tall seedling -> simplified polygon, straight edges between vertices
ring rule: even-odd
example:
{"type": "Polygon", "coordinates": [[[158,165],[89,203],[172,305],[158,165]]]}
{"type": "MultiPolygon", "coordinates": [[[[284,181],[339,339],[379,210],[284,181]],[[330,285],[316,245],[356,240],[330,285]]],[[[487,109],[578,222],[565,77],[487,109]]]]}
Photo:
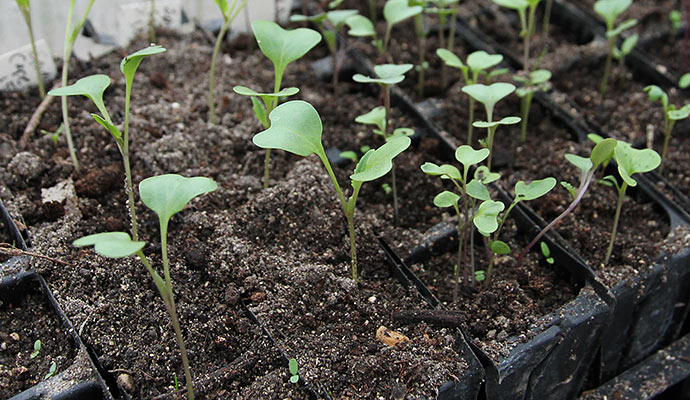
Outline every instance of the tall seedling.
{"type": "Polygon", "coordinates": [[[37,79],[39,91],[41,98],[45,98],[46,94],[42,76],[40,72],[40,68],[34,36],[31,18],[30,5],[29,0],[16,0],[17,5],[26,23],[32,48],[32,52],[37,79]]]}
{"type": "Polygon", "coordinates": [[[552,75],[551,72],[545,69],[539,69],[530,72],[525,76],[518,75],[514,76],[514,79],[522,84],[522,87],[516,89],[516,94],[521,100],[521,116],[522,120],[521,125],[521,141],[526,142],[526,134],[528,121],[532,100],[536,92],[549,90],[551,86],[549,82],[552,75]]]}
{"type": "MultiPolygon", "coordinates": [[[[67,86],[68,78],[69,64],[72,54],[72,50],[75,42],[84,24],[94,2],[94,0],[90,0],[82,17],[74,28],[72,25],[72,19],[76,0],[71,0],[68,14],[63,51],[63,64],[61,80],[61,84],[63,87],[67,86]]],[[[68,101],[66,96],[61,96],[61,103],[63,122],[63,129],[68,146],[69,151],[75,170],[79,171],[79,164],[73,142],[70,125],[68,111],[68,101]]]]}
{"type": "Polygon", "coordinates": [[[594,5],[594,11],[604,19],[606,24],[606,34],[608,42],[608,53],[605,65],[605,69],[600,88],[600,96],[603,98],[606,92],[617,40],[621,33],[626,30],[631,28],[637,24],[637,19],[630,19],[626,20],[617,26],[615,26],[615,22],[620,15],[627,10],[632,3],[632,0],[599,0],[594,5]]]}
{"type": "Polygon", "coordinates": [[[48,94],[54,96],[64,96],[81,95],[89,98],[96,106],[100,114],[91,114],[93,118],[107,130],[114,138],[122,156],[126,175],[126,189],[128,196],[128,204],[131,220],[132,237],[136,242],[138,238],[138,227],[134,202],[134,196],[129,156],[129,120],[131,92],[135,73],[143,59],[148,56],[162,53],[167,50],[161,46],[152,45],[127,56],[121,61],[120,68],[124,75],[126,83],[125,102],[124,132],[120,131],[113,122],[105,106],[103,99],[103,94],[111,82],[110,78],[106,75],[101,74],[93,75],[80,79],[72,85],[51,90],[48,94]]]}
{"type": "MultiPolygon", "coordinates": [[[[495,55],[491,55],[482,50],[473,52],[467,56],[466,64],[456,55],[452,52],[446,49],[437,49],[436,53],[443,61],[445,65],[455,68],[460,69],[463,75],[466,85],[471,85],[479,83],[479,77],[486,74],[488,82],[494,77],[503,73],[507,72],[507,69],[499,69],[489,72],[487,70],[497,65],[503,60],[503,56],[499,54],[495,55]]],[[[475,101],[472,96],[469,96],[468,139],[467,144],[472,144],[475,101]]]]}
{"type": "Polygon", "coordinates": [[[146,243],[142,241],[132,240],[128,234],[123,232],[109,232],[94,234],[75,240],[72,244],[77,247],[94,246],[97,253],[108,258],[120,258],[137,255],[149,272],[169,314],[175,333],[182,359],[186,382],[188,400],[194,400],[193,382],[191,370],[175,304],[169,266],[167,246],[167,237],[168,225],[171,217],[180,211],[194,198],[202,194],[208,193],[217,189],[217,185],[213,180],[203,177],[186,178],[176,174],[167,174],[144,179],[139,186],[142,202],[158,215],[159,219],[162,261],[163,265],[163,277],[154,269],[142,250],[146,243]]]}
{"type": "MultiPolygon", "coordinates": [[[[404,74],[411,70],[413,66],[409,64],[396,65],[392,64],[376,65],[374,69],[377,78],[357,74],[353,76],[353,81],[361,83],[375,83],[379,85],[383,94],[385,113],[385,117],[381,126],[384,138],[388,141],[394,135],[389,133],[389,128],[391,117],[390,92],[392,86],[404,80],[404,74]]],[[[393,165],[392,173],[392,184],[394,203],[394,217],[396,225],[398,220],[398,203],[395,174],[395,168],[393,165]]]]}
{"type": "MultiPolygon", "coordinates": [[[[243,86],[237,86],[233,88],[236,93],[251,97],[256,116],[267,130],[270,126],[270,121],[268,117],[278,104],[279,98],[296,94],[299,90],[293,87],[281,90],[283,76],[288,65],[292,62],[300,58],[320,42],[321,36],[318,32],[307,28],[300,28],[292,30],[285,30],[275,23],[268,21],[254,21],[252,25],[253,32],[261,51],[274,64],[274,89],[272,93],[260,93],[243,86]]],[[[270,149],[266,149],[264,176],[264,188],[268,188],[269,182],[270,149]]]]}
{"type": "Polygon", "coordinates": [[[518,11],[521,27],[520,36],[524,39],[523,49],[523,69],[528,70],[530,69],[529,63],[530,49],[530,40],[535,31],[535,15],[536,9],[541,0],[492,0],[497,4],[504,7],[518,11]]]}
{"type": "Polygon", "coordinates": [[[212,57],[209,75],[209,101],[210,123],[216,124],[215,105],[214,95],[215,87],[215,68],[218,54],[219,54],[222,41],[226,34],[232,22],[246,5],[248,0],[243,0],[240,4],[235,0],[228,6],[227,0],[215,0],[223,15],[224,22],[220,30],[216,40],[212,57]]]}
{"type": "Polygon", "coordinates": [[[651,101],[659,101],[663,107],[664,117],[664,140],[661,158],[661,165],[659,168],[660,173],[663,173],[663,164],[667,154],[668,146],[675,123],[679,120],[687,119],[690,115],[690,104],[687,104],[680,108],[670,103],[667,95],[661,88],[655,85],[651,85],[644,88],[644,91],[647,92],[648,96],[651,101]]]}
{"type": "Polygon", "coordinates": [[[358,281],[357,258],[354,224],[354,217],[357,198],[363,182],[372,181],[384,176],[393,168],[393,158],[408,148],[411,142],[409,138],[405,136],[394,137],[376,150],[371,149],[362,157],[356,166],[354,172],[350,177],[352,188],[352,195],[346,199],[329,162],[321,141],[323,130],[321,119],[318,113],[309,103],[297,100],[284,103],[271,112],[269,116],[271,123],[270,128],[255,135],[253,139],[254,144],[264,149],[280,149],[304,157],[314,154],[319,157],[334,185],[348,224],[350,243],[352,278],[358,281]]]}

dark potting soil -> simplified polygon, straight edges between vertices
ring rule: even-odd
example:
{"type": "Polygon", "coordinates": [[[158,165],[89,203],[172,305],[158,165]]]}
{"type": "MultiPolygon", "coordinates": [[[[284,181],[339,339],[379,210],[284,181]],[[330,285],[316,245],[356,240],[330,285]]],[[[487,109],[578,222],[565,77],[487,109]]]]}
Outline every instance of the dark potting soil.
{"type": "Polygon", "coordinates": [[[663,39],[654,41],[643,49],[650,55],[651,59],[650,61],[656,64],[656,68],[664,72],[668,71],[679,77],[690,71],[690,43],[686,42],[682,35],[672,38],[667,35],[663,39]]]}
{"type": "Polygon", "coordinates": [[[76,351],[68,334],[63,329],[53,312],[40,292],[36,291],[29,291],[12,302],[0,303],[0,398],[9,398],[44,380],[49,373],[52,362],[56,365],[55,374],[59,373],[71,365],[76,355],[76,351]],[[34,344],[36,340],[41,340],[41,351],[34,357],[30,356],[34,350],[34,344]]]}
{"type": "MultiPolygon", "coordinates": [[[[617,19],[616,24],[631,18],[638,19],[638,24],[630,30],[639,34],[640,38],[651,37],[656,37],[666,31],[670,30],[671,26],[668,16],[672,10],[681,10],[680,0],[634,0],[629,8],[617,19]]],[[[568,0],[571,3],[600,20],[603,26],[604,20],[595,13],[593,8],[596,0],[568,0]]]]}

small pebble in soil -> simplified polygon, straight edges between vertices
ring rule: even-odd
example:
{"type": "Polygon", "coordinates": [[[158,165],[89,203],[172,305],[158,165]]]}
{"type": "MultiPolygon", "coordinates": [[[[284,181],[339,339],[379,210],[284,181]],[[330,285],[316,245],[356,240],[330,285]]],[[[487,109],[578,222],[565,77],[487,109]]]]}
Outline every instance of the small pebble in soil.
{"type": "Polygon", "coordinates": [[[20,340],[20,337],[18,333],[14,332],[13,332],[9,335],[13,340],[18,341],[20,340]]]}
{"type": "Polygon", "coordinates": [[[131,375],[125,373],[121,373],[117,378],[117,382],[121,387],[127,391],[127,392],[132,393],[135,391],[135,384],[134,380],[131,375]]]}
{"type": "Polygon", "coordinates": [[[367,299],[369,303],[375,303],[377,299],[376,296],[372,296],[367,299]]]}

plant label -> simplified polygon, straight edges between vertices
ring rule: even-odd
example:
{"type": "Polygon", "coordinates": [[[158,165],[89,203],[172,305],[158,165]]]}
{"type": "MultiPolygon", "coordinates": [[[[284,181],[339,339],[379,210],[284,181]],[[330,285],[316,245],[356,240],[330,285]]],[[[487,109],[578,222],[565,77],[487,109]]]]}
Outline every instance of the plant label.
{"type": "MultiPolygon", "coordinates": [[[[28,44],[22,47],[6,53],[0,56],[0,91],[9,91],[20,90],[38,86],[31,46],[32,45],[28,44]]],[[[57,70],[47,43],[45,39],[40,39],[36,44],[39,66],[44,82],[47,82],[55,78],[57,74],[57,70]]]]}
{"type": "MultiPolygon", "coordinates": [[[[151,9],[151,5],[150,1],[140,1],[131,3],[120,5],[120,15],[118,19],[120,23],[116,40],[120,44],[126,44],[139,33],[148,31],[148,27],[151,9]]],[[[182,25],[182,0],[155,0],[155,6],[154,19],[156,27],[163,27],[175,30],[179,30],[182,25]]]]}

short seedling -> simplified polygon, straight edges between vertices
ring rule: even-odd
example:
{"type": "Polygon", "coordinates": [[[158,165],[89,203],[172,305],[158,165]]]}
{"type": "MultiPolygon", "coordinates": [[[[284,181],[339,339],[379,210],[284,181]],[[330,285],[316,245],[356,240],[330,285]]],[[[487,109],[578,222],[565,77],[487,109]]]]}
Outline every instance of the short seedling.
{"type": "MultiPolygon", "coordinates": [[[[359,74],[353,75],[353,81],[361,83],[375,83],[380,86],[383,96],[384,104],[383,111],[379,106],[366,114],[360,116],[354,121],[366,124],[372,124],[378,127],[374,132],[383,136],[387,141],[398,135],[411,135],[413,130],[405,128],[398,128],[389,134],[389,127],[391,119],[390,91],[392,86],[404,80],[404,74],[414,67],[410,64],[395,65],[390,63],[384,65],[378,65],[373,68],[378,78],[373,78],[359,74]]],[[[398,220],[398,204],[395,174],[395,168],[393,165],[392,176],[392,180],[394,203],[394,218],[396,225],[398,220]]]]}
{"type": "Polygon", "coordinates": [[[227,0],[215,0],[223,15],[224,22],[217,36],[213,52],[209,76],[209,103],[210,123],[216,124],[215,105],[214,93],[215,89],[215,68],[218,54],[219,54],[222,41],[226,34],[232,22],[246,5],[248,0],[243,0],[241,4],[238,4],[238,0],[232,0],[232,3],[228,6],[227,0]]]}
{"type": "MultiPolygon", "coordinates": [[[[286,69],[289,64],[303,56],[321,41],[321,35],[317,32],[307,28],[300,28],[292,30],[285,30],[275,23],[268,21],[256,21],[252,23],[254,35],[263,54],[273,63],[275,72],[274,81],[274,89],[272,93],[260,93],[243,86],[237,86],[233,88],[236,93],[251,97],[254,110],[257,117],[266,130],[270,127],[270,121],[267,117],[276,107],[280,98],[296,94],[300,90],[292,87],[281,90],[282,81],[286,69]]],[[[264,188],[268,188],[269,184],[270,150],[266,149],[264,168],[264,188]]]]}
{"type": "Polygon", "coordinates": [[[39,355],[42,348],[42,343],[40,339],[35,341],[33,346],[34,350],[33,351],[30,355],[30,358],[33,359],[37,357],[39,355]]]}
{"type": "Polygon", "coordinates": [[[262,148],[271,149],[280,149],[304,157],[314,154],[319,157],[334,185],[347,220],[351,249],[352,279],[358,281],[356,243],[355,242],[354,217],[357,198],[363,183],[375,180],[387,174],[393,168],[393,158],[409,147],[411,141],[407,136],[402,136],[393,138],[377,149],[371,149],[362,157],[356,166],[354,172],[350,177],[353,190],[351,196],[346,200],[328,159],[321,141],[323,127],[318,113],[308,102],[296,100],[287,102],[274,109],[269,116],[271,123],[270,127],[254,136],[253,140],[254,144],[262,148]]]}
{"type": "Polygon", "coordinates": [[[64,129],[64,125],[65,124],[61,123],[58,128],[55,132],[51,132],[43,129],[40,130],[42,134],[43,134],[50,137],[50,138],[56,146],[57,145],[59,140],[60,135],[64,129]]]}
{"type": "Polygon", "coordinates": [[[126,189],[128,196],[128,206],[131,219],[132,238],[138,240],[138,228],[134,203],[134,195],[129,156],[129,124],[131,92],[135,73],[143,59],[148,56],[162,53],[167,50],[161,46],[151,45],[124,58],[120,64],[120,68],[125,77],[126,82],[125,101],[124,132],[120,131],[113,122],[105,106],[103,99],[103,94],[111,82],[110,78],[106,75],[101,74],[93,75],[80,79],[72,85],[51,90],[48,94],[54,96],[62,96],[81,95],[89,98],[96,106],[100,114],[91,114],[93,118],[107,130],[114,138],[123,158],[126,178],[126,189]]]}
{"type": "Polygon", "coordinates": [[[34,36],[32,25],[30,5],[29,0],[16,0],[17,5],[26,23],[32,48],[32,53],[34,61],[35,70],[37,77],[39,91],[41,98],[45,98],[46,94],[42,76],[40,70],[39,62],[38,57],[34,36]]]}
{"type": "Polygon", "coordinates": [[[521,252],[517,258],[519,264],[528,251],[550,230],[555,227],[558,223],[575,209],[584,196],[592,181],[595,172],[598,167],[609,162],[613,156],[614,151],[617,143],[615,139],[604,139],[595,145],[591,152],[590,157],[583,157],[572,154],[566,154],[565,158],[580,170],[580,185],[576,188],[568,183],[560,182],[570,193],[574,197],[569,206],[558,216],[540,231],[532,240],[521,252]]]}
{"type": "Polygon", "coordinates": [[[291,376],[290,377],[290,381],[293,385],[298,383],[300,378],[299,375],[298,364],[296,359],[292,358],[290,359],[289,360],[289,371],[291,376]]]}
{"type": "Polygon", "coordinates": [[[551,86],[549,81],[552,75],[551,72],[545,69],[537,69],[539,70],[532,71],[526,76],[518,75],[514,76],[514,79],[522,84],[521,88],[516,89],[516,94],[521,100],[521,116],[522,120],[521,125],[521,141],[525,143],[526,139],[528,121],[532,100],[536,92],[549,90],[551,86]]]}
{"type": "Polygon", "coordinates": [[[606,33],[609,51],[606,60],[604,75],[602,79],[600,90],[600,96],[604,98],[607,87],[609,77],[611,70],[611,66],[614,55],[617,40],[621,33],[626,30],[631,28],[637,24],[637,19],[629,19],[624,21],[616,27],[615,22],[618,17],[629,8],[633,0],[598,0],[594,5],[594,11],[604,19],[606,23],[606,33]]]}
{"type": "Polygon", "coordinates": [[[188,178],[173,174],[167,174],[144,179],[139,185],[139,189],[142,202],[157,214],[159,219],[162,263],[163,267],[163,277],[154,269],[142,250],[146,243],[142,241],[132,240],[128,234],[123,232],[109,232],[94,234],[75,240],[72,244],[77,247],[94,246],[96,253],[109,258],[119,258],[137,255],[149,272],[169,314],[176,336],[182,359],[186,382],[188,400],[194,399],[193,384],[187,353],[176,310],[169,267],[167,244],[168,225],[172,216],[181,211],[191,200],[200,195],[211,192],[217,189],[217,184],[211,179],[203,177],[188,178]]]}
{"type": "Polygon", "coordinates": [[[616,45],[613,50],[613,58],[618,60],[618,66],[620,73],[621,80],[624,78],[625,64],[625,57],[630,54],[636,45],[639,39],[639,34],[634,34],[624,39],[619,49],[616,45]]]}
{"type": "MultiPolygon", "coordinates": [[[[504,68],[487,72],[487,70],[499,64],[503,59],[503,55],[491,55],[482,50],[476,51],[468,55],[465,65],[457,55],[446,49],[437,49],[436,54],[443,60],[444,64],[451,67],[460,69],[463,75],[466,85],[470,85],[479,83],[479,78],[484,75],[489,83],[495,77],[508,71],[504,68]]],[[[475,102],[473,97],[469,96],[468,140],[467,144],[472,145],[475,102]]]]}
{"type": "Polygon", "coordinates": [[[548,264],[554,264],[555,260],[554,259],[551,255],[551,252],[549,247],[546,242],[541,241],[543,242],[540,242],[540,248],[545,260],[548,264]]]}
{"type": "Polygon", "coordinates": [[[50,378],[54,376],[57,371],[57,365],[55,361],[52,361],[50,366],[49,369],[48,373],[44,376],[44,380],[50,379],[50,378]]]}
{"type": "MultiPolygon", "coordinates": [[[[655,85],[651,85],[644,88],[644,91],[647,92],[648,96],[651,101],[659,101],[663,107],[664,117],[664,139],[663,148],[661,156],[661,165],[658,172],[663,173],[664,162],[667,155],[668,146],[674,126],[677,121],[685,119],[690,116],[690,103],[678,108],[674,105],[669,103],[668,95],[659,87],[655,85]]],[[[681,78],[681,86],[683,82],[681,78]]]]}
{"type": "Polygon", "coordinates": [[[681,26],[682,16],[681,12],[677,10],[673,10],[668,13],[669,22],[671,23],[672,31],[675,35],[676,34],[680,31],[681,26]]]}
{"type": "Polygon", "coordinates": [[[530,69],[529,63],[530,51],[530,40],[535,31],[535,18],[536,9],[541,0],[492,0],[497,4],[504,7],[518,11],[521,27],[520,36],[524,39],[523,47],[523,67],[526,71],[530,69]]]}
{"type": "Polygon", "coordinates": [[[488,132],[484,145],[489,149],[490,153],[487,161],[487,165],[490,170],[493,153],[494,134],[499,125],[510,125],[519,123],[521,118],[512,116],[506,117],[498,121],[493,121],[493,112],[495,104],[499,101],[515,91],[516,87],[510,83],[497,82],[488,86],[481,84],[474,84],[463,87],[462,91],[470,96],[475,100],[483,104],[485,108],[487,119],[486,121],[477,121],[473,122],[473,126],[479,128],[486,128],[488,132]]]}

